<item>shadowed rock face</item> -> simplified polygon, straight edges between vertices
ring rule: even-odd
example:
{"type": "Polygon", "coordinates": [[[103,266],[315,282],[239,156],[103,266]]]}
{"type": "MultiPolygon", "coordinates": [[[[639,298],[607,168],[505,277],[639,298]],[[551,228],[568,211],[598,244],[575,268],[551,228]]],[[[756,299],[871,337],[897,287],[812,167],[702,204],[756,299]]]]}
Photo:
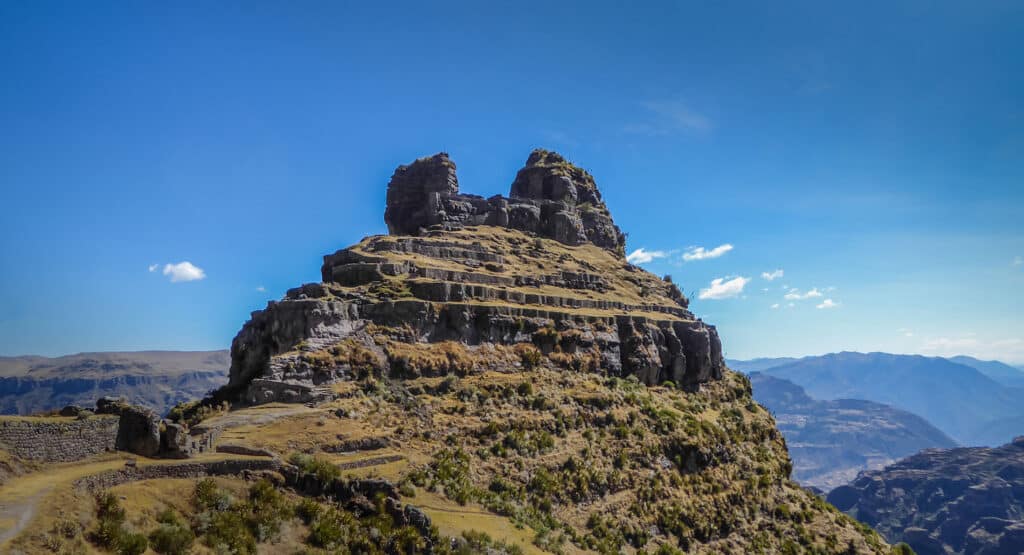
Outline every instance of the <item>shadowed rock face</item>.
{"type": "Polygon", "coordinates": [[[828,496],[829,502],[878,530],[891,542],[906,541],[918,554],[1003,554],[1024,552],[1024,435],[1001,447],[988,448],[928,449],[879,471],[864,472],[850,484],[834,489],[828,496]]]}
{"type": "Polygon", "coordinates": [[[511,372],[540,365],[634,377],[649,385],[668,381],[690,387],[722,377],[722,348],[715,328],[695,318],[677,286],[627,263],[623,258],[624,238],[612,220],[591,175],[552,152],[534,150],[513,183],[510,198],[459,195],[454,163],[443,153],[397,168],[388,188],[385,216],[391,235],[366,238],[358,244],[324,257],[321,282],[293,289],[282,299],[255,313],[233,341],[229,389],[246,402],[310,402],[330,398],[330,383],[372,374],[400,377],[470,372],[487,369],[511,372]]]}
{"type": "Polygon", "coordinates": [[[590,173],[566,161],[560,154],[539,149],[532,152],[524,168],[519,171],[511,187],[510,198],[495,196],[487,199],[474,195],[460,194],[454,164],[444,152],[397,168],[388,187],[385,220],[392,235],[419,235],[423,230],[432,226],[460,227],[470,225],[484,225],[506,227],[532,233],[570,245],[580,245],[589,242],[624,257],[625,236],[613,222],[590,173]]]}

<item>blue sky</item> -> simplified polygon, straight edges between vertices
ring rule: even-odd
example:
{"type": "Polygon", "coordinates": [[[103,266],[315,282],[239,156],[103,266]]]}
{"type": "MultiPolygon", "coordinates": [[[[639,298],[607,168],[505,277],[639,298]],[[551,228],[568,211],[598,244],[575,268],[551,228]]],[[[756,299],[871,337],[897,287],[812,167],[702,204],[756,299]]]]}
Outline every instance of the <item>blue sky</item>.
{"type": "Polygon", "coordinates": [[[321,256],[385,229],[382,217],[386,182],[396,165],[445,149],[456,160],[463,192],[503,195],[532,147],[556,149],[593,172],[618,224],[629,233],[628,249],[663,253],[644,265],[694,293],[693,310],[719,328],[730,358],[814,354],[846,349],[972,355],[1024,363],[1024,107],[1024,13],[1019,3],[870,2],[838,7],[833,3],[698,3],[542,2],[369,4],[336,2],[0,3],[0,138],[0,354],[58,354],[91,350],[225,348],[250,313],[299,283],[318,280],[321,256]],[[781,269],[783,275],[770,281],[761,275],[781,269]],[[705,257],[682,258],[701,246],[705,257]]]}

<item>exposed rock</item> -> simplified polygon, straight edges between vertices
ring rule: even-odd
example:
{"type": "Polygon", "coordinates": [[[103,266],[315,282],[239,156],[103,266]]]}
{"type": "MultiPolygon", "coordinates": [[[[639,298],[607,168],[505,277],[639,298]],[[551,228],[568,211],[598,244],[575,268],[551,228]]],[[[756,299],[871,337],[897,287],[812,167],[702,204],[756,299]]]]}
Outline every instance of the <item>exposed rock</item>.
{"type": "Polygon", "coordinates": [[[445,152],[420,159],[408,165],[398,166],[388,186],[385,220],[390,233],[396,235],[419,235],[432,226],[442,226],[449,229],[469,225],[487,225],[511,228],[532,233],[570,245],[578,245],[589,242],[624,257],[625,236],[613,222],[591,175],[584,170],[568,162],[559,154],[539,149],[531,153],[524,168],[519,171],[511,187],[510,198],[495,196],[488,199],[479,196],[460,194],[454,164],[445,152]]]}
{"type": "Polygon", "coordinates": [[[79,415],[84,409],[80,407],[73,405],[67,405],[60,410],[59,413],[60,416],[69,417],[75,417],[79,415]]]}
{"type": "Polygon", "coordinates": [[[999,448],[929,449],[878,471],[863,472],[849,485],[838,487],[829,494],[828,501],[860,520],[874,527],[891,542],[905,541],[919,554],[984,554],[1019,553],[1024,546],[1024,436],[999,448]]]}
{"type": "Polygon", "coordinates": [[[230,380],[222,395],[254,404],[278,401],[316,403],[331,398],[329,383],[370,374],[392,376],[440,375],[483,370],[514,371],[526,363],[558,365],[567,369],[596,371],[615,376],[635,375],[645,384],[669,381],[691,388],[722,376],[722,349],[716,330],[693,316],[679,288],[623,261],[624,237],[614,224],[591,175],[552,152],[535,150],[512,184],[511,198],[460,195],[453,162],[443,153],[397,168],[388,189],[385,218],[392,235],[365,238],[361,243],[324,257],[321,282],[291,289],[283,299],[254,314],[232,342],[230,380]],[[430,345],[458,343],[442,362],[422,351],[430,345]],[[506,347],[507,358],[476,355],[494,347],[506,347]],[[535,361],[521,349],[533,344],[544,356],[535,361]]]}
{"type": "Polygon", "coordinates": [[[123,400],[110,397],[102,397],[97,402],[97,414],[115,414],[120,416],[116,442],[116,449],[148,457],[156,456],[160,452],[161,446],[161,417],[152,410],[127,404],[123,400]]]}

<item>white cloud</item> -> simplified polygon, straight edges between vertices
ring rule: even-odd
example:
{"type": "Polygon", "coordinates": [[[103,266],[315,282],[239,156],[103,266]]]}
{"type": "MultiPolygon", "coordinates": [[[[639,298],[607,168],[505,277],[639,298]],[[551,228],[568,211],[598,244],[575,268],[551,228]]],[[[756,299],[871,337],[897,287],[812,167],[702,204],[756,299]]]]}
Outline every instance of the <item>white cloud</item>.
{"type": "Polygon", "coordinates": [[[839,307],[840,303],[835,302],[831,299],[826,299],[821,303],[817,305],[816,304],[816,308],[821,309],[829,309],[839,307]]]}
{"type": "Polygon", "coordinates": [[[772,304],[770,308],[774,309],[778,309],[780,306],[779,302],[778,303],[772,304]]]}
{"type": "Polygon", "coordinates": [[[687,262],[691,261],[718,258],[735,248],[730,244],[724,244],[707,251],[704,247],[691,247],[682,255],[682,259],[687,262]]]}
{"type": "Polygon", "coordinates": [[[261,292],[266,292],[266,288],[265,287],[261,285],[256,288],[256,291],[261,292]]]}
{"type": "Polygon", "coordinates": [[[793,288],[789,290],[790,291],[783,296],[787,300],[804,300],[810,298],[822,297],[823,293],[816,288],[811,289],[805,293],[801,293],[798,289],[793,288]]]}
{"type": "Polygon", "coordinates": [[[760,276],[764,279],[770,281],[780,278],[784,276],[784,271],[781,269],[777,269],[771,272],[763,272],[760,276]]]}
{"type": "Polygon", "coordinates": [[[788,305],[786,306],[790,308],[795,307],[795,303],[790,302],[790,303],[786,304],[788,305]]]}
{"type": "Polygon", "coordinates": [[[896,330],[896,331],[906,337],[913,337],[913,334],[914,335],[912,330],[908,328],[900,328],[896,330]]]}
{"type": "Polygon", "coordinates": [[[1016,256],[1013,261],[1012,264],[1014,266],[1019,266],[1024,265],[1024,257],[1020,256],[1016,256]]]}
{"type": "Polygon", "coordinates": [[[158,269],[159,265],[160,264],[152,264],[148,266],[148,270],[150,273],[154,272],[158,269]]]}
{"type": "Polygon", "coordinates": [[[736,277],[725,281],[726,278],[717,278],[712,281],[709,288],[701,289],[699,293],[699,299],[708,299],[715,300],[728,298],[737,296],[742,292],[745,286],[750,280],[750,278],[736,277]]]}
{"type": "Polygon", "coordinates": [[[658,250],[656,251],[648,251],[643,248],[638,248],[626,257],[627,261],[632,264],[646,264],[658,258],[663,258],[669,255],[667,252],[658,250]]]}
{"type": "Polygon", "coordinates": [[[166,264],[163,269],[162,275],[169,276],[171,282],[183,282],[201,280],[206,277],[205,272],[200,268],[187,261],[185,261],[175,264],[166,264]]]}

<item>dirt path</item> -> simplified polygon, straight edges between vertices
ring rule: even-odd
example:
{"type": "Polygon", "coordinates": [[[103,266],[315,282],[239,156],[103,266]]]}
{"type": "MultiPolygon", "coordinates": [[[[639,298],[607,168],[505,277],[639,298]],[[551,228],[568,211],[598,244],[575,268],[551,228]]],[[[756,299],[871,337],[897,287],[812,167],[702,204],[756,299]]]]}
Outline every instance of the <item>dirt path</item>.
{"type": "Polygon", "coordinates": [[[75,481],[94,474],[123,468],[127,459],[135,458],[139,467],[221,461],[235,459],[249,459],[253,457],[242,457],[219,454],[208,454],[193,458],[176,461],[156,460],[136,458],[123,453],[105,455],[98,460],[50,465],[36,472],[30,473],[10,480],[0,488],[0,552],[4,552],[5,547],[37,518],[39,509],[56,490],[68,490],[75,481]]]}

